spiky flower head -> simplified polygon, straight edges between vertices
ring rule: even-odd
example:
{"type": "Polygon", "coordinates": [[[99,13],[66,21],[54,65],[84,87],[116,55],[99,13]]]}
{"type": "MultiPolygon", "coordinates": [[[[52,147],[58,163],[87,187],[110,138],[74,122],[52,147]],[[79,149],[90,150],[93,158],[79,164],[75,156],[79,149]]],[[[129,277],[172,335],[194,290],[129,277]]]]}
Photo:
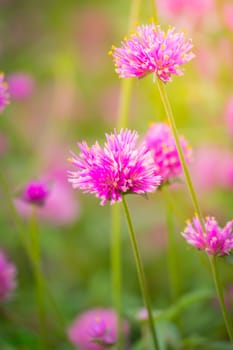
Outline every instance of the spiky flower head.
{"type": "Polygon", "coordinates": [[[36,181],[30,181],[25,187],[22,194],[21,193],[21,198],[28,203],[36,205],[41,206],[43,205],[45,201],[48,196],[49,192],[48,186],[44,182],[36,181]]]}
{"type": "Polygon", "coordinates": [[[101,205],[105,205],[108,200],[112,205],[114,202],[121,201],[123,194],[130,193],[143,194],[154,191],[161,182],[161,177],[155,174],[155,169],[152,156],[145,143],[136,146],[138,135],[136,131],[125,130],[121,129],[120,133],[115,132],[110,134],[106,134],[106,143],[102,149],[97,141],[93,146],[89,147],[85,141],[78,143],[81,153],[77,155],[73,153],[70,162],[78,169],[75,171],[70,171],[68,181],[72,183],[73,188],[78,188],[82,190],[86,193],[94,193],[96,197],[101,199],[101,205]]]}
{"type": "Polygon", "coordinates": [[[127,78],[136,77],[141,78],[150,73],[152,73],[164,82],[172,81],[172,75],[184,75],[180,67],[180,66],[190,61],[195,56],[191,51],[193,46],[191,39],[187,40],[186,41],[184,32],[175,32],[175,27],[170,27],[166,32],[161,29],[159,25],[151,24],[142,25],[137,27],[135,32],[131,33],[129,38],[126,37],[119,48],[113,46],[111,51],[109,53],[113,55],[113,59],[115,63],[115,70],[121,78],[127,78]]]}
{"type": "MultiPolygon", "coordinates": [[[[163,182],[168,181],[182,173],[182,168],[175,142],[172,132],[168,124],[160,122],[162,123],[155,123],[151,125],[145,137],[146,143],[149,149],[152,153],[157,173],[162,176],[163,182]]],[[[190,162],[191,156],[192,151],[188,143],[184,137],[180,136],[179,140],[181,145],[186,162],[190,162]]]]}
{"type": "Polygon", "coordinates": [[[2,73],[0,73],[0,113],[5,109],[6,105],[10,104],[9,103],[9,100],[8,85],[4,80],[4,74],[2,73]]]}
{"type": "Polygon", "coordinates": [[[214,217],[206,217],[204,224],[204,231],[199,219],[196,215],[191,222],[189,220],[185,229],[182,235],[186,240],[190,244],[199,249],[204,251],[210,255],[221,256],[229,254],[233,247],[233,221],[229,221],[222,229],[214,217]]]}
{"type": "Polygon", "coordinates": [[[16,285],[15,277],[16,273],[16,269],[14,265],[8,261],[8,260],[5,254],[0,249],[0,302],[6,300],[10,295],[16,285]]]}
{"type": "MultiPolygon", "coordinates": [[[[117,339],[117,316],[113,309],[99,308],[95,308],[86,311],[79,315],[72,323],[68,329],[68,337],[72,344],[76,347],[81,350],[103,350],[110,347],[116,343],[117,339]]],[[[123,319],[122,326],[122,334],[123,344],[126,345],[129,332],[129,326],[127,322],[123,319]]],[[[125,349],[125,346],[122,348],[125,349]]]]}

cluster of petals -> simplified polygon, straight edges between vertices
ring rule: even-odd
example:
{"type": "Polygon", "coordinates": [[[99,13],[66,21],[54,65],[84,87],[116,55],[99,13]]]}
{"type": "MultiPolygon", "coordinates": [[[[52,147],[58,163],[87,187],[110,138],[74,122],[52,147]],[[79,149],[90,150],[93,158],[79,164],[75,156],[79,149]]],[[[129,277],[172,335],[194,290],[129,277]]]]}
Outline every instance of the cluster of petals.
{"type": "Polygon", "coordinates": [[[16,274],[16,269],[14,265],[13,264],[9,262],[5,254],[0,249],[0,301],[4,301],[8,298],[15,287],[16,286],[16,282],[15,278],[16,274]]]}
{"type": "Polygon", "coordinates": [[[8,85],[4,79],[4,74],[2,73],[0,73],[0,112],[2,112],[9,103],[9,98],[8,85]]]}
{"type": "MultiPolygon", "coordinates": [[[[168,181],[182,173],[182,168],[177,149],[174,137],[168,123],[153,123],[145,136],[145,140],[148,148],[152,153],[155,165],[156,172],[162,176],[163,182],[168,181]]],[[[179,140],[181,145],[186,162],[190,162],[191,156],[192,151],[188,143],[184,137],[180,136],[179,140]]]]}
{"type": "Polygon", "coordinates": [[[47,184],[43,183],[45,182],[35,181],[30,181],[25,187],[22,194],[22,198],[25,202],[36,205],[40,206],[44,204],[45,201],[48,196],[49,192],[47,184]]]}
{"type": "Polygon", "coordinates": [[[182,234],[188,243],[197,248],[204,251],[209,255],[222,256],[230,253],[233,247],[233,220],[228,222],[222,229],[214,217],[206,217],[204,224],[204,230],[198,217],[196,215],[191,222],[187,221],[187,226],[182,234]]]}
{"type": "Polygon", "coordinates": [[[175,27],[170,27],[166,32],[161,29],[159,25],[153,23],[145,25],[138,26],[132,34],[121,43],[121,47],[118,48],[113,46],[111,51],[115,65],[115,69],[121,78],[127,78],[136,77],[141,78],[150,73],[152,73],[164,82],[172,81],[172,75],[182,75],[183,73],[180,66],[190,61],[195,56],[191,51],[193,46],[191,39],[186,40],[184,32],[175,32],[175,27]]]}
{"type": "Polygon", "coordinates": [[[90,148],[85,141],[77,144],[82,152],[78,155],[73,153],[70,162],[76,167],[76,171],[69,171],[68,180],[72,184],[73,188],[77,188],[82,190],[86,193],[91,193],[96,195],[96,197],[101,199],[101,205],[105,205],[108,200],[112,204],[122,199],[122,195],[127,193],[144,194],[148,192],[152,192],[160,185],[161,177],[155,174],[154,162],[151,153],[145,143],[141,143],[140,145],[136,145],[138,135],[136,131],[125,130],[121,129],[119,133],[115,132],[110,134],[106,134],[106,141],[103,149],[97,142],[90,148]]]}
{"type": "MultiPolygon", "coordinates": [[[[98,308],[94,308],[86,311],[79,315],[68,328],[68,337],[71,343],[80,350],[102,350],[112,346],[116,343],[117,339],[117,316],[115,312],[111,309],[98,308]]],[[[124,320],[122,331],[124,338],[124,342],[126,345],[129,332],[129,327],[128,323],[124,320]]]]}

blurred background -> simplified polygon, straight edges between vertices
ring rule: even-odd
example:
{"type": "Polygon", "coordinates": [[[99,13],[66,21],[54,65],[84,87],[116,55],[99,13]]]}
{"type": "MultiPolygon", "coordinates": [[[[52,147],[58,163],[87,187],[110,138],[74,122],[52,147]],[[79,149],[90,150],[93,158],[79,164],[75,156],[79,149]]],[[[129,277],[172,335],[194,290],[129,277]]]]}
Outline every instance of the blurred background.
{"type": "MultiPolygon", "coordinates": [[[[122,39],[129,31],[130,1],[96,1],[66,0],[32,1],[0,0],[0,69],[4,74],[9,86],[10,102],[0,117],[0,163],[18,211],[28,229],[29,208],[18,196],[29,180],[45,180],[51,183],[51,195],[45,206],[38,210],[39,226],[44,275],[56,300],[65,323],[64,330],[79,312],[97,306],[112,307],[110,259],[110,205],[101,207],[97,198],[73,190],[67,182],[66,173],[70,166],[67,160],[70,150],[78,152],[76,141],[86,140],[90,145],[97,140],[102,144],[106,132],[111,132],[117,124],[117,120],[121,82],[114,70],[112,59],[108,54],[112,44],[119,46],[122,39]]],[[[215,215],[221,224],[232,219],[233,195],[233,2],[218,0],[187,1],[157,0],[158,22],[166,29],[169,24],[180,30],[186,29],[187,37],[192,37],[196,58],[185,66],[184,77],[174,77],[167,89],[180,132],[189,141],[193,149],[193,161],[190,167],[204,215],[215,215]]],[[[37,336],[34,330],[36,315],[31,266],[16,229],[6,199],[0,190],[0,247],[17,267],[17,287],[8,301],[4,303],[4,312],[0,313],[0,350],[34,349],[37,336]]],[[[171,302],[167,265],[166,224],[166,201],[161,191],[149,196],[149,200],[136,196],[129,196],[129,204],[143,257],[154,308],[167,308],[171,302]]],[[[171,188],[171,199],[174,210],[174,225],[177,236],[178,261],[181,283],[180,296],[199,287],[213,287],[208,270],[193,250],[186,245],[180,234],[187,219],[193,216],[193,210],[183,179],[180,184],[171,188]]],[[[166,120],[156,85],[150,75],[143,79],[133,81],[129,120],[129,129],[137,129],[142,139],[151,123],[166,120]]],[[[127,230],[123,221],[123,309],[126,318],[132,319],[131,343],[136,344],[139,338],[139,327],[134,318],[142,303],[127,230]]],[[[202,303],[183,313],[183,335],[188,336],[191,331],[205,337],[208,333],[215,338],[224,332],[218,317],[219,310],[208,303],[202,303]],[[196,317],[202,309],[202,317],[196,317]]],[[[55,316],[49,308],[49,324],[53,349],[73,349],[70,343],[57,330],[55,316]]],[[[138,20],[140,24],[149,22],[152,15],[152,2],[143,0],[138,20]]],[[[221,261],[222,277],[226,286],[231,285],[233,268],[230,259],[221,261]]]]}

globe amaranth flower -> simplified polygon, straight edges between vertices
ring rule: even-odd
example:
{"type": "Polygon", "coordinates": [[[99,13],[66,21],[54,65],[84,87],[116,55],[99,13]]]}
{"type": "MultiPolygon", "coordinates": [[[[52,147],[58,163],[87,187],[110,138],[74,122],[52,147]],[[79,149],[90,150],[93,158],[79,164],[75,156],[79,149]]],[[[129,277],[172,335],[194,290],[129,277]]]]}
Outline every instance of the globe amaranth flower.
{"type": "Polygon", "coordinates": [[[199,249],[204,251],[210,255],[222,256],[228,254],[232,250],[233,246],[233,221],[229,221],[222,229],[214,217],[206,217],[204,224],[205,232],[203,229],[197,216],[195,216],[191,222],[187,221],[187,225],[182,235],[186,240],[190,244],[199,249]]]}
{"type": "Polygon", "coordinates": [[[2,73],[0,73],[0,112],[2,112],[9,103],[9,96],[8,89],[8,85],[4,80],[4,74],[2,73]]]}
{"type": "Polygon", "coordinates": [[[0,302],[6,300],[10,295],[16,285],[15,277],[16,275],[16,269],[14,265],[8,261],[8,260],[5,254],[0,249],[0,302]]]}
{"type": "MultiPolygon", "coordinates": [[[[152,124],[147,133],[145,139],[147,145],[149,149],[152,153],[157,173],[162,176],[163,182],[168,181],[182,173],[182,168],[175,142],[172,132],[168,124],[160,122],[152,124]]],[[[188,142],[181,135],[179,139],[181,145],[186,162],[190,162],[192,152],[188,142]]]]}
{"type": "Polygon", "coordinates": [[[190,61],[195,55],[190,51],[193,47],[191,39],[186,41],[184,32],[175,32],[175,27],[170,27],[166,32],[161,29],[159,25],[152,23],[146,25],[138,26],[135,32],[132,33],[129,38],[126,37],[119,48],[112,46],[112,49],[109,53],[113,55],[113,59],[115,63],[115,70],[121,78],[127,78],[136,77],[141,78],[150,73],[152,73],[164,82],[172,81],[172,75],[181,75],[183,74],[180,66],[190,61]]]}
{"type": "Polygon", "coordinates": [[[94,193],[96,197],[101,199],[101,205],[105,205],[108,200],[112,204],[117,201],[121,201],[123,194],[130,193],[143,194],[154,191],[161,182],[161,177],[155,174],[155,169],[152,156],[145,143],[136,146],[138,135],[136,131],[122,130],[118,134],[115,130],[113,134],[106,134],[106,142],[102,150],[97,141],[93,146],[89,147],[85,141],[78,143],[81,152],[78,156],[73,153],[70,162],[78,169],[75,171],[70,171],[68,181],[72,183],[73,188],[78,188],[82,190],[86,193],[94,193]]]}
{"type": "MultiPolygon", "coordinates": [[[[111,309],[98,308],[94,308],[86,311],[79,315],[73,322],[68,329],[68,337],[72,344],[80,350],[102,350],[112,346],[117,342],[117,316],[115,312],[111,309]]],[[[124,341],[124,345],[127,345],[127,340],[129,332],[129,326],[127,322],[123,320],[122,329],[122,333],[124,341]]]]}
{"type": "Polygon", "coordinates": [[[36,205],[41,206],[45,203],[45,201],[48,196],[49,192],[48,185],[43,182],[37,181],[30,181],[25,187],[21,195],[21,197],[25,202],[36,205]]]}

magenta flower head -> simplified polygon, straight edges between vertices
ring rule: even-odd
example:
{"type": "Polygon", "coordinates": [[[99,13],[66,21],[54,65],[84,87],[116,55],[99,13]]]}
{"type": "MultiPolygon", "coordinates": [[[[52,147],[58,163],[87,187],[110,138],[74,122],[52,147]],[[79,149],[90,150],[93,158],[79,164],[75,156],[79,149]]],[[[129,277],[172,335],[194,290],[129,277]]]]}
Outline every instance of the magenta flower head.
{"type": "MultiPolygon", "coordinates": [[[[178,153],[173,135],[171,130],[168,124],[164,123],[154,123],[150,128],[147,133],[145,139],[147,145],[149,149],[152,153],[157,173],[161,175],[164,182],[169,181],[182,173],[182,167],[180,162],[178,153]]],[[[183,150],[184,155],[186,162],[190,162],[192,152],[190,147],[187,141],[182,137],[180,137],[180,143],[183,150]]]]}
{"type": "Polygon", "coordinates": [[[86,193],[94,193],[96,197],[101,199],[101,205],[105,205],[108,200],[112,205],[114,202],[121,201],[123,194],[130,193],[143,194],[154,191],[161,182],[161,177],[155,174],[155,169],[152,156],[145,143],[143,143],[136,147],[136,143],[138,136],[137,131],[124,130],[122,129],[119,134],[115,131],[111,134],[106,134],[106,143],[102,149],[97,142],[89,148],[85,141],[78,143],[81,152],[78,156],[73,153],[70,162],[78,169],[75,171],[70,171],[68,181],[72,183],[73,188],[78,188],[82,190],[86,193]]]}
{"type": "Polygon", "coordinates": [[[15,277],[16,275],[16,269],[14,265],[8,261],[6,255],[0,249],[0,302],[6,300],[11,294],[16,285],[15,277]]]}
{"type": "Polygon", "coordinates": [[[8,85],[4,80],[4,74],[2,73],[0,73],[0,112],[2,112],[9,103],[9,96],[8,89],[8,85]]]}
{"type": "Polygon", "coordinates": [[[229,221],[222,229],[218,224],[215,218],[211,217],[206,217],[204,224],[205,228],[205,232],[203,229],[197,216],[195,216],[192,222],[188,221],[185,229],[182,235],[186,240],[190,244],[199,249],[205,251],[208,255],[222,256],[230,253],[233,247],[233,221],[229,221]]]}
{"type": "MultiPolygon", "coordinates": [[[[68,337],[72,344],[80,350],[103,350],[115,344],[117,340],[117,315],[113,310],[109,309],[96,308],[87,311],[78,316],[71,325],[68,329],[68,337]]],[[[129,325],[125,320],[123,323],[123,336],[125,340],[124,343],[127,344],[127,339],[129,332],[129,325]]]]}
{"type": "Polygon", "coordinates": [[[48,186],[45,183],[37,181],[32,181],[28,183],[24,189],[22,195],[21,193],[21,198],[26,202],[32,204],[40,206],[43,206],[48,196],[49,192],[48,186]]]}
{"type": "Polygon", "coordinates": [[[23,100],[31,96],[32,92],[33,92],[35,83],[33,78],[30,74],[21,72],[16,72],[18,73],[13,73],[7,77],[10,95],[12,99],[19,100],[23,100]]]}
{"type": "Polygon", "coordinates": [[[136,77],[141,78],[150,73],[152,73],[164,82],[172,81],[172,75],[177,75],[179,76],[183,74],[180,66],[190,61],[195,55],[190,51],[193,47],[191,39],[186,42],[184,32],[176,33],[174,27],[170,27],[166,32],[162,31],[159,25],[152,23],[147,25],[138,26],[135,32],[131,34],[129,38],[126,37],[119,48],[113,46],[111,51],[108,53],[113,55],[113,59],[115,63],[115,69],[121,78],[127,78],[136,77]]]}

